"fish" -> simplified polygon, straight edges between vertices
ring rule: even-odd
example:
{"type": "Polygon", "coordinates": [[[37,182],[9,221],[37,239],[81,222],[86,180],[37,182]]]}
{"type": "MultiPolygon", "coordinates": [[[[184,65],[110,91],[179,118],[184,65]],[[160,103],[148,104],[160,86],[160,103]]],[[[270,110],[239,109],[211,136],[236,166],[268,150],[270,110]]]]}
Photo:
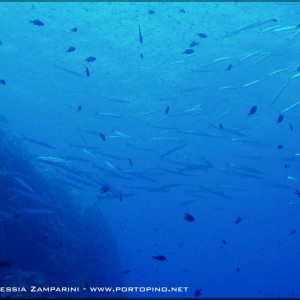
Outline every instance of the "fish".
{"type": "Polygon", "coordinates": [[[296,106],[297,108],[300,104],[300,101],[297,102],[284,109],[280,111],[280,114],[287,112],[295,108],[296,106]]]}
{"type": "Polygon", "coordinates": [[[168,114],[169,112],[169,106],[167,106],[165,110],[165,114],[168,114]]]}
{"type": "Polygon", "coordinates": [[[1,79],[0,82],[1,85],[6,85],[7,83],[5,79],[1,79]]]}
{"type": "Polygon", "coordinates": [[[195,51],[192,49],[187,49],[183,51],[183,54],[187,54],[188,55],[193,53],[195,51]]]}
{"type": "Polygon", "coordinates": [[[257,110],[257,106],[252,106],[248,114],[250,117],[250,115],[254,115],[255,114],[257,110]]]}
{"type": "Polygon", "coordinates": [[[90,56],[86,58],[85,61],[89,63],[92,62],[96,61],[96,57],[90,56]]]}
{"type": "Polygon", "coordinates": [[[282,146],[281,144],[277,146],[277,149],[282,149],[283,148],[283,144],[282,146]]]}
{"type": "Polygon", "coordinates": [[[55,149],[57,148],[47,143],[34,139],[25,137],[26,136],[23,136],[23,140],[24,140],[30,143],[44,147],[50,149],[55,149]]]}
{"type": "Polygon", "coordinates": [[[102,133],[99,134],[102,140],[105,141],[106,139],[105,135],[102,133]]]}
{"type": "Polygon", "coordinates": [[[70,47],[65,51],[68,52],[73,52],[77,49],[74,47],[70,47]]]}
{"type": "Polygon", "coordinates": [[[185,213],[184,216],[184,220],[188,222],[194,222],[196,220],[191,214],[187,213],[185,213]]]}
{"type": "Polygon", "coordinates": [[[11,263],[5,260],[1,261],[0,262],[0,268],[6,268],[11,267],[11,263]]]}
{"type": "Polygon", "coordinates": [[[254,28],[259,27],[266,24],[273,22],[278,22],[278,20],[276,19],[268,19],[270,20],[260,21],[256,22],[245,26],[237,30],[230,32],[225,35],[225,38],[234,36],[241,33],[242,32],[247,31],[254,28]]]}
{"type": "Polygon", "coordinates": [[[149,9],[148,12],[148,14],[152,15],[156,13],[155,12],[153,9],[149,9]]]}
{"type": "Polygon", "coordinates": [[[86,72],[86,76],[89,77],[90,77],[90,72],[88,68],[86,66],[85,70],[86,72]]]}
{"type": "Polygon", "coordinates": [[[85,78],[83,75],[73,71],[59,66],[54,64],[53,66],[58,69],[65,72],[73,75],[80,78],[85,78]]]}
{"type": "Polygon", "coordinates": [[[14,180],[18,182],[20,185],[22,187],[30,193],[34,194],[35,192],[30,186],[21,179],[17,177],[15,177],[14,180]]]}
{"type": "Polygon", "coordinates": [[[227,245],[227,244],[226,240],[222,239],[224,240],[221,240],[222,244],[227,245]]]}
{"type": "Polygon", "coordinates": [[[290,235],[292,235],[296,233],[297,231],[297,229],[293,229],[290,233],[290,235]]]}
{"type": "Polygon", "coordinates": [[[220,129],[224,129],[222,122],[221,124],[220,122],[219,127],[220,129]]]}
{"type": "Polygon", "coordinates": [[[197,33],[196,35],[201,38],[205,39],[209,36],[207,34],[200,32],[202,33],[197,33]]]}
{"type": "Polygon", "coordinates": [[[197,46],[198,44],[198,42],[194,41],[193,40],[190,44],[190,46],[191,48],[197,46]]]}
{"type": "Polygon", "coordinates": [[[132,160],[128,158],[129,163],[132,168],[133,164],[132,160]]]}
{"type": "Polygon", "coordinates": [[[230,63],[227,67],[228,72],[229,71],[232,70],[233,65],[231,64],[230,63]]]}
{"type": "Polygon", "coordinates": [[[293,127],[291,123],[289,125],[290,130],[293,131],[293,127]]]}
{"type": "Polygon", "coordinates": [[[260,82],[262,80],[256,80],[245,84],[242,86],[243,88],[248,87],[260,82]]]}
{"type": "Polygon", "coordinates": [[[29,23],[32,23],[33,25],[40,26],[44,26],[44,23],[41,21],[37,19],[35,20],[29,20],[29,23]]]}
{"type": "Polygon", "coordinates": [[[236,224],[242,223],[240,222],[244,219],[241,217],[237,217],[234,222],[236,224]]]}
{"type": "Polygon", "coordinates": [[[122,188],[119,194],[119,198],[120,202],[123,201],[123,195],[122,188]]]}
{"type": "Polygon", "coordinates": [[[100,191],[102,195],[103,194],[106,193],[110,190],[110,186],[107,184],[103,186],[100,191]]]}
{"type": "Polygon", "coordinates": [[[162,255],[156,255],[158,256],[153,256],[153,260],[154,259],[158,261],[163,261],[167,260],[166,256],[162,255]]]}
{"type": "Polygon", "coordinates": [[[194,296],[198,298],[198,297],[202,295],[202,289],[196,289],[194,293],[194,296]]]}
{"type": "Polygon", "coordinates": [[[163,159],[168,156],[182,149],[187,146],[187,143],[184,144],[180,145],[179,145],[165,152],[164,154],[160,155],[161,159],[163,159]]]}
{"type": "Polygon", "coordinates": [[[70,164],[71,162],[71,161],[63,159],[63,158],[52,157],[48,157],[38,156],[40,157],[36,157],[35,160],[41,162],[49,162],[59,164],[70,164]]]}
{"type": "Polygon", "coordinates": [[[280,114],[277,120],[277,123],[281,123],[284,119],[284,115],[280,114]]]}
{"type": "Polygon", "coordinates": [[[140,24],[139,27],[139,41],[141,45],[143,42],[143,37],[141,31],[140,24]]]}
{"type": "Polygon", "coordinates": [[[78,31],[77,27],[73,27],[73,28],[69,30],[74,33],[78,31]]]}

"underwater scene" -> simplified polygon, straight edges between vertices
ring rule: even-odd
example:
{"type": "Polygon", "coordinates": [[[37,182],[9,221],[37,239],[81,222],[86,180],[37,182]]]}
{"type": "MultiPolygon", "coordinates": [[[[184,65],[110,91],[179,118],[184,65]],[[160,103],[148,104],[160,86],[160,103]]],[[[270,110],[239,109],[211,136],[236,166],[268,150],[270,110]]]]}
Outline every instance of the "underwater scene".
{"type": "Polygon", "coordinates": [[[299,273],[300,263],[300,21],[300,3],[292,2],[1,2],[0,7],[1,24],[0,29],[0,298],[201,298],[250,297],[257,298],[300,297],[299,273]]]}

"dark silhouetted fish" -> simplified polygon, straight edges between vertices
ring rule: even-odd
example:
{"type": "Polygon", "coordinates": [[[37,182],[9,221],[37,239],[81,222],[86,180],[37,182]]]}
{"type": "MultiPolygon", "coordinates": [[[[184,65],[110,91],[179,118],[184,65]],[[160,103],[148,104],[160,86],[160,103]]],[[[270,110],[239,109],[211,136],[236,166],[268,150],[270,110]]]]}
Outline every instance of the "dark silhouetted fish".
{"type": "Polygon", "coordinates": [[[183,9],[180,9],[179,12],[180,13],[184,13],[187,12],[183,9]]]}
{"type": "Polygon", "coordinates": [[[77,109],[78,112],[82,110],[82,106],[80,104],[79,106],[78,104],[77,109]]]}
{"type": "Polygon", "coordinates": [[[85,61],[89,63],[92,62],[96,61],[96,57],[90,56],[86,58],[85,61]]]}
{"type": "Polygon", "coordinates": [[[191,214],[187,213],[185,213],[184,216],[184,220],[188,222],[194,222],[195,220],[195,219],[191,214]]]}
{"type": "Polygon", "coordinates": [[[90,77],[90,72],[88,68],[86,67],[85,71],[86,69],[86,76],[89,77],[90,77]]]}
{"type": "Polygon", "coordinates": [[[282,149],[283,148],[283,144],[282,146],[281,144],[277,146],[277,149],[282,149]]]}
{"type": "Polygon", "coordinates": [[[133,166],[133,163],[131,159],[128,159],[129,162],[131,167],[133,166]]]}
{"type": "Polygon", "coordinates": [[[40,26],[44,26],[44,23],[41,21],[37,19],[35,20],[29,20],[29,23],[32,23],[33,25],[40,26]]]}
{"type": "Polygon", "coordinates": [[[165,114],[168,114],[169,112],[169,106],[167,106],[165,110],[165,114]]]}
{"type": "Polygon", "coordinates": [[[207,34],[203,33],[198,33],[197,36],[201,38],[207,38],[208,37],[207,34]]]}
{"type": "Polygon", "coordinates": [[[110,190],[110,186],[107,184],[103,186],[100,191],[102,195],[103,194],[106,193],[110,190]]]}
{"type": "Polygon", "coordinates": [[[223,129],[224,128],[222,123],[220,123],[219,126],[220,129],[223,129]]]}
{"type": "Polygon", "coordinates": [[[192,49],[187,49],[183,51],[183,54],[188,54],[188,55],[193,53],[195,51],[192,49]]]}
{"type": "Polygon", "coordinates": [[[77,27],[73,27],[75,28],[70,29],[70,31],[75,33],[76,32],[78,31],[77,27]]]}
{"type": "Polygon", "coordinates": [[[158,261],[165,261],[167,258],[163,255],[156,255],[158,256],[153,256],[153,260],[154,259],[158,261]]]}
{"type": "Polygon", "coordinates": [[[173,148],[164,153],[165,154],[160,155],[161,159],[163,159],[168,156],[175,152],[179,151],[180,150],[185,147],[186,147],[187,143],[186,144],[180,145],[173,148]]]}
{"type": "Polygon", "coordinates": [[[193,40],[190,44],[190,46],[191,48],[197,46],[198,44],[198,42],[194,41],[193,40]]]}
{"type": "Polygon", "coordinates": [[[225,241],[223,238],[222,243],[225,245],[227,245],[226,239],[225,241]]]}
{"type": "Polygon", "coordinates": [[[196,289],[194,293],[194,296],[197,297],[201,296],[202,294],[202,289],[196,289]]]}
{"type": "Polygon", "coordinates": [[[106,139],[105,135],[102,133],[99,134],[102,140],[105,141],[106,139]]]}
{"type": "Polygon", "coordinates": [[[152,15],[156,13],[155,12],[153,9],[149,9],[151,10],[148,10],[148,14],[152,15]]]}
{"type": "Polygon", "coordinates": [[[257,106],[252,106],[248,114],[249,115],[254,115],[255,114],[257,110],[257,106]]]}
{"type": "Polygon", "coordinates": [[[277,123],[281,123],[284,119],[284,115],[281,114],[281,116],[280,114],[277,120],[277,123]]]}
{"type": "Polygon", "coordinates": [[[233,68],[232,64],[229,64],[227,67],[228,72],[229,71],[232,70],[232,66],[233,68]]]}
{"type": "Polygon", "coordinates": [[[240,222],[244,219],[241,217],[237,217],[235,220],[235,224],[237,224],[242,223],[240,222]]]}
{"type": "Polygon", "coordinates": [[[7,268],[11,266],[11,264],[7,261],[0,261],[0,268],[7,268]]]}
{"type": "Polygon", "coordinates": [[[68,52],[74,52],[76,48],[74,47],[70,47],[65,51],[68,52]]]}
{"type": "Polygon", "coordinates": [[[297,229],[293,229],[290,233],[290,235],[292,235],[296,233],[297,231],[297,229]]]}
{"type": "Polygon", "coordinates": [[[6,85],[6,83],[7,83],[5,79],[1,79],[0,82],[1,85],[6,85]]]}
{"type": "Polygon", "coordinates": [[[142,45],[143,42],[143,37],[141,31],[140,24],[139,27],[139,40],[142,45]]]}

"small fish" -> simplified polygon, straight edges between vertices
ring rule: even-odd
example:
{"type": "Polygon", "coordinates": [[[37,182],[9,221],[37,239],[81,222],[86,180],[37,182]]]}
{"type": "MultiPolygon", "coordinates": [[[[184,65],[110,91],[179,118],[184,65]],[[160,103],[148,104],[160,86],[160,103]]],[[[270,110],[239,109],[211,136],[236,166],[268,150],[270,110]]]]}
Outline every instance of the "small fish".
{"type": "Polygon", "coordinates": [[[194,41],[193,40],[190,44],[190,47],[194,47],[198,45],[198,42],[194,41]]]}
{"type": "Polygon", "coordinates": [[[103,194],[106,193],[110,190],[110,186],[107,184],[103,186],[100,191],[102,195],[103,194]]]}
{"type": "Polygon", "coordinates": [[[289,125],[291,131],[293,131],[293,127],[291,123],[289,125]]]}
{"type": "Polygon", "coordinates": [[[90,56],[86,58],[85,61],[89,63],[89,62],[93,62],[96,61],[96,57],[90,56]]]}
{"type": "Polygon", "coordinates": [[[187,12],[183,9],[180,9],[179,12],[180,13],[184,13],[187,12]]]}
{"type": "Polygon", "coordinates": [[[194,222],[195,220],[195,219],[191,214],[187,213],[185,213],[184,216],[184,220],[188,222],[194,222]]]}
{"type": "Polygon", "coordinates": [[[227,245],[226,239],[225,241],[224,238],[221,242],[225,245],[227,245]]]}
{"type": "Polygon", "coordinates": [[[194,296],[197,297],[201,296],[202,294],[202,289],[196,289],[194,293],[194,296]]]}
{"type": "Polygon", "coordinates": [[[297,231],[297,229],[293,229],[290,233],[290,235],[292,235],[296,233],[297,231]]]}
{"type": "Polygon", "coordinates": [[[140,24],[139,27],[139,40],[142,45],[143,42],[143,37],[141,31],[140,24]]]}
{"type": "Polygon", "coordinates": [[[77,109],[78,112],[82,110],[82,106],[80,104],[79,106],[78,104],[77,109]]]}
{"type": "Polygon", "coordinates": [[[219,126],[220,129],[223,129],[224,128],[222,123],[220,123],[219,126]]]}
{"type": "Polygon", "coordinates": [[[41,21],[37,19],[35,20],[29,20],[29,23],[32,23],[33,25],[40,26],[44,26],[44,23],[41,21]]]}
{"type": "Polygon", "coordinates": [[[90,72],[88,68],[86,67],[85,71],[86,69],[86,76],[89,77],[90,77],[90,72]]]}
{"type": "Polygon", "coordinates": [[[290,166],[291,165],[285,164],[284,163],[284,168],[289,168],[290,166]]]}
{"type": "Polygon", "coordinates": [[[5,83],[7,83],[5,79],[1,79],[0,82],[0,84],[5,85],[7,84],[5,83]]]}
{"type": "Polygon", "coordinates": [[[238,266],[236,269],[236,272],[240,272],[240,268],[238,266]]]}
{"type": "Polygon", "coordinates": [[[55,149],[57,148],[53,146],[44,142],[30,138],[28,138],[24,136],[23,135],[23,139],[28,142],[34,144],[50,149],[55,149]]]}
{"type": "Polygon", "coordinates": [[[158,256],[153,256],[153,260],[154,259],[158,261],[164,261],[168,259],[163,255],[156,255],[158,256]]]}
{"type": "Polygon", "coordinates": [[[232,70],[232,66],[233,68],[232,64],[229,64],[227,67],[228,72],[229,71],[232,70]]]}
{"type": "Polygon", "coordinates": [[[193,53],[195,51],[191,49],[187,49],[183,51],[183,54],[188,54],[188,55],[193,53]]]}
{"type": "Polygon", "coordinates": [[[0,42],[0,46],[3,46],[3,44],[1,40],[0,42]]]}
{"type": "Polygon", "coordinates": [[[106,139],[105,135],[102,133],[99,134],[102,140],[105,141],[106,139]]]}
{"type": "Polygon", "coordinates": [[[277,120],[277,123],[281,123],[283,121],[284,117],[284,115],[280,114],[277,120]]]}
{"type": "Polygon", "coordinates": [[[167,106],[165,110],[165,114],[168,114],[169,112],[169,106],[167,106]]]}
{"type": "Polygon", "coordinates": [[[148,14],[152,15],[156,13],[155,12],[153,9],[149,9],[148,12],[148,14]]]}
{"type": "Polygon", "coordinates": [[[300,191],[297,189],[296,188],[294,194],[298,195],[299,199],[300,197],[300,191]]]}
{"type": "Polygon", "coordinates": [[[249,115],[254,115],[255,114],[257,110],[257,106],[252,106],[248,114],[249,115]]]}
{"type": "Polygon", "coordinates": [[[235,220],[235,224],[237,224],[242,223],[240,222],[244,219],[241,217],[237,217],[235,220]]]}
{"type": "Polygon", "coordinates": [[[207,34],[203,33],[198,33],[197,36],[201,38],[207,38],[208,37],[207,34]]]}
{"type": "Polygon", "coordinates": [[[282,149],[283,147],[283,145],[281,144],[277,146],[277,149],[282,149]]]}
{"type": "Polygon", "coordinates": [[[143,53],[140,53],[140,58],[143,59],[144,57],[143,53]]]}
{"type": "Polygon", "coordinates": [[[131,167],[133,166],[133,163],[131,159],[128,159],[129,162],[131,167]]]}
{"type": "Polygon", "coordinates": [[[0,268],[7,268],[11,266],[11,264],[7,261],[0,261],[0,268]]]}
{"type": "Polygon", "coordinates": [[[70,29],[70,31],[75,33],[76,32],[78,31],[77,27],[73,27],[75,28],[70,29]]]}
{"type": "Polygon", "coordinates": [[[123,202],[123,193],[121,189],[119,196],[120,203],[122,200],[123,202]]]}
{"type": "Polygon", "coordinates": [[[68,52],[74,52],[76,48],[74,47],[70,47],[65,51],[68,52]]]}
{"type": "Polygon", "coordinates": [[[131,273],[131,270],[126,270],[121,273],[123,274],[127,274],[131,273]]]}

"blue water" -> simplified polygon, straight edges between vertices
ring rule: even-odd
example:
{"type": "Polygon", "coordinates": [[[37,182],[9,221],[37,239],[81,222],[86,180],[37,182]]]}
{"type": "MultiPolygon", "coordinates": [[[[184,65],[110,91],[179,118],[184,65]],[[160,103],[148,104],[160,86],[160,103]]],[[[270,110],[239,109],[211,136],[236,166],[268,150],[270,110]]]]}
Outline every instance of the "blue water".
{"type": "MultiPolygon", "coordinates": [[[[77,286],[81,289],[75,296],[85,296],[84,287],[124,287],[118,297],[193,297],[200,293],[199,297],[300,297],[299,279],[300,253],[299,241],[300,227],[299,169],[300,55],[299,3],[179,3],[36,3],[1,3],[0,54],[0,121],[1,125],[0,208],[0,280],[1,286],[77,286]],[[187,287],[187,292],[126,292],[127,287],[187,287]]],[[[36,297],[31,293],[1,292],[0,297],[15,296],[36,297]]],[[[94,292],[89,297],[116,297],[114,293],[94,292]]],[[[54,297],[74,296],[57,292],[54,297]]],[[[42,293],[43,298],[54,294],[42,293]]]]}

